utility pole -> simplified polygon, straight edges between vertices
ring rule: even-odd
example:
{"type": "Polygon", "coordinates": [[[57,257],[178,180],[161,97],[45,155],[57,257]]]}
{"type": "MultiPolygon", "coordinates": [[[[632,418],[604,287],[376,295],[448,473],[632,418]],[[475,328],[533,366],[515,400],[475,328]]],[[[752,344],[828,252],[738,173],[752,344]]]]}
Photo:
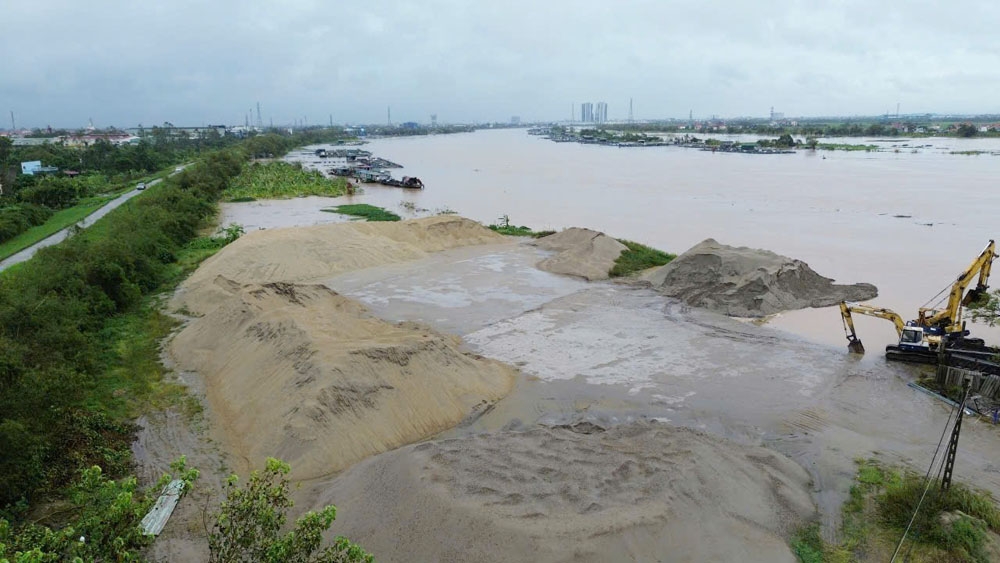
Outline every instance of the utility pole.
{"type": "Polygon", "coordinates": [[[260,130],[261,129],[263,128],[262,124],[262,120],[260,107],[260,103],[259,100],[256,104],[257,116],[257,126],[260,130]]]}
{"type": "Polygon", "coordinates": [[[961,427],[966,401],[968,397],[970,383],[968,377],[963,380],[963,399],[959,407],[957,418],[952,432],[948,447],[941,485],[941,490],[947,492],[950,488],[961,427]]]}

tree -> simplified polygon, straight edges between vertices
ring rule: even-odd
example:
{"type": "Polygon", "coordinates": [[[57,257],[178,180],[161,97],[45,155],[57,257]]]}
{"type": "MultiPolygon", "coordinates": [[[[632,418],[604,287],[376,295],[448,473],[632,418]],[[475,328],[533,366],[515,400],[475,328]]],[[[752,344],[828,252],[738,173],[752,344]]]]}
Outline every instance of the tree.
{"type": "Polygon", "coordinates": [[[209,537],[210,559],[212,563],[258,562],[275,563],[289,561],[323,563],[371,563],[374,559],[359,546],[342,537],[337,537],[331,545],[319,552],[323,532],[330,528],[336,516],[336,508],[330,505],[317,512],[308,512],[297,520],[293,528],[284,535],[280,533],[286,522],[286,511],[294,504],[289,497],[289,464],[273,458],[268,458],[264,472],[253,471],[245,487],[241,488],[235,475],[231,476],[226,485],[226,497],[215,517],[215,523],[209,537]]]}
{"type": "Polygon", "coordinates": [[[1000,323],[1000,290],[994,290],[994,291],[982,296],[980,300],[968,306],[972,313],[973,320],[984,322],[992,327],[1000,323]]]}
{"type": "Polygon", "coordinates": [[[13,142],[9,137],[0,137],[0,170],[4,169],[7,164],[12,152],[13,142]]]}
{"type": "Polygon", "coordinates": [[[64,561],[140,561],[142,550],[154,539],[144,533],[139,523],[155,502],[161,490],[174,478],[182,481],[181,496],[187,493],[198,476],[198,470],[186,468],[186,460],[182,457],[171,465],[174,475],[164,475],[155,486],[145,492],[138,490],[137,481],[132,477],[117,481],[107,478],[98,465],[84,470],[79,481],[71,490],[70,501],[77,515],[69,525],[56,530],[48,527],[30,523],[15,527],[0,517],[0,562],[29,563],[64,561]]]}
{"type": "Polygon", "coordinates": [[[780,147],[791,147],[795,146],[795,142],[791,135],[787,133],[780,136],[775,142],[775,146],[780,147]]]}
{"type": "Polygon", "coordinates": [[[961,137],[975,137],[978,133],[978,128],[974,124],[970,123],[964,123],[957,126],[956,133],[961,137]]]}

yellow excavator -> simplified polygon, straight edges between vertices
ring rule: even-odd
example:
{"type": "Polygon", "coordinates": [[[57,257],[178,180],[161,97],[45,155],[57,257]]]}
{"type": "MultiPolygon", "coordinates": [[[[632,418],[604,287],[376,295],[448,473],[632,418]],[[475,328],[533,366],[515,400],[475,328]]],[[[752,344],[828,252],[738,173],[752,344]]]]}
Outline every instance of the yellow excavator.
{"type": "Polygon", "coordinates": [[[841,302],[840,309],[850,352],[863,354],[865,350],[855,331],[852,313],[861,314],[889,320],[894,323],[899,339],[898,344],[886,346],[886,358],[892,360],[926,363],[937,362],[937,349],[945,335],[948,349],[959,349],[973,352],[986,350],[985,343],[980,339],[966,338],[969,334],[962,319],[962,308],[974,302],[987,291],[992,261],[996,257],[994,240],[990,240],[986,248],[952,284],[946,308],[940,309],[923,307],[918,310],[918,318],[905,323],[901,316],[890,309],[855,303],[841,302]],[[977,286],[965,293],[969,286],[978,276],[977,286]]]}
{"type": "Polygon", "coordinates": [[[900,315],[889,309],[857,303],[842,301],[840,307],[843,322],[848,341],[848,349],[854,353],[863,354],[865,350],[861,340],[857,337],[853,320],[852,313],[856,313],[888,320],[894,323],[901,344],[904,340],[908,343],[916,343],[922,348],[929,348],[929,344],[925,341],[922,327],[908,327],[900,315]]]}

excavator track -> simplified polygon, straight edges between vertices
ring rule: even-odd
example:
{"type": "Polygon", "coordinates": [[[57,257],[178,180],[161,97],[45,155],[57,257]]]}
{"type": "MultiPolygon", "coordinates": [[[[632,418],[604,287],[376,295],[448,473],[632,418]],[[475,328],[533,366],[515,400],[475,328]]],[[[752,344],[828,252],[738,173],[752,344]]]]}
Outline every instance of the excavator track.
{"type": "MultiPolygon", "coordinates": [[[[971,346],[949,349],[946,354],[946,361],[947,365],[984,373],[1000,375],[1000,362],[997,361],[1000,356],[1000,350],[984,346],[971,346]]],[[[931,351],[913,351],[903,350],[896,346],[891,345],[886,347],[885,356],[887,360],[921,364],[936,365],[938,361],[938,353],[931,351]]]]}

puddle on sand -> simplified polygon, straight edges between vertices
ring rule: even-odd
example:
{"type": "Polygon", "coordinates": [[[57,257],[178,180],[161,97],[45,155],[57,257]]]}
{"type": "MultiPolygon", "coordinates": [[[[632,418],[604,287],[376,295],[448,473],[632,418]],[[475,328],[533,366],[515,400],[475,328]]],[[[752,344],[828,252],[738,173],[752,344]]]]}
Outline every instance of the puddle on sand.
{"type": "Polygon", "coordinates": [[[319,281],[336,291],[364,303],[376,315],[390,321],[410,320],[429,324],[438,330],[452,334],[463,335],[512,317],[539,306],[555,298],[569,294],[586,287],[585,281],[545,272],[535,268],[535,264],[550,254],[530,245],[513,241],[501,244],[461,248],[440,252],[423,259],[362,270],[319,281]]]}

